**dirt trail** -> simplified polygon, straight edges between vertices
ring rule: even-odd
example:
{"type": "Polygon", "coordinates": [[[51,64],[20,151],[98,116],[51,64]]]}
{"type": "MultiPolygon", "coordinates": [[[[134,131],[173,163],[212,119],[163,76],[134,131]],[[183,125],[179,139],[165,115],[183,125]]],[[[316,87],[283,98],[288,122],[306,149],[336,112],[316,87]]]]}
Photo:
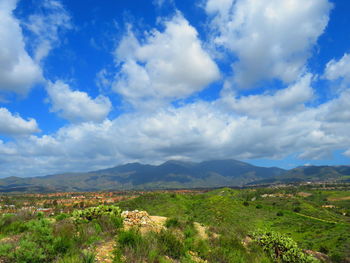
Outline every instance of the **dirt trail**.
{"type": "Polygon", "coordinates": [[[346,196],[346,197],[331,198],[327,198],[328,201],[341,201],[350,200],[350,196],[346,196]]]}
{"type": "Polygon", "coordinates": [[[337,222],[323,219],[322,219],[311,216],[305,215],[306,214],[296,213],[297,214],[300,216],[311,219],[327,223],[336,224],[345,224],[341,222],[337,222]]]}
{"type": "Polygon", "coordinates": [[[105,242],[104,242],[97,246],[96,250],[95,251],[96,255],[95,257],[95,261],[99,263],[112,263],[113,261],[113,251],[115,243],[115,242],[112,238],[112,240],[105,242]]]}
{"type": "Polygon", "coordinates": [[[20,239],[22,236],[22,234],[19,234],[10,236],[6,237],[1,238],[3,239],[0,238],[0,244],[3,243],[18,243],[20,239]]]}

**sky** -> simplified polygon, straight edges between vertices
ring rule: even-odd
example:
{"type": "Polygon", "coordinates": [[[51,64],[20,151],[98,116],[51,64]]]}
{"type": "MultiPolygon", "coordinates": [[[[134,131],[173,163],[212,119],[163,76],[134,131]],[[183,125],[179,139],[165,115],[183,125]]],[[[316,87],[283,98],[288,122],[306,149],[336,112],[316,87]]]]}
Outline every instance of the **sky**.
{"type": "Polygon", "coordinates": [[[350,2],[345,0],[194,0],[155,0],[149,1],[129,0],[79,1],[57,0],[0,0],[0,177],[15,176],[25,177],[67,172],[89,171],[131,162],[158,164],[167,160],[200,161],[214,159],[236,159],[262,166],[276,166],[288,169],[303,165],[337,165],[350,163],[350,16],[350,2]]]}

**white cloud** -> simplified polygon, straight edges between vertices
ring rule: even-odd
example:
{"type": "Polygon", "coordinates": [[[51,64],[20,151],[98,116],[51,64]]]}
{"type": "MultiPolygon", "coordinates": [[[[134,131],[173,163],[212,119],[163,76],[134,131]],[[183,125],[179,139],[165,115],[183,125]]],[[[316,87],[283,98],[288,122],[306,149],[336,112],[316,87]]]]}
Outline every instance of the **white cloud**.
{"type": "Polygon", "coordinates": [[[48,55],[51,49],[60,42],[59,33],[64,30],[72,28],[71,19],[68,13],[63,6],[59,1],[51,0],[43,0],[40,6],[42,10],[45,10],[45,13],[37,13],[29,16],[28,20],[25,25],[36,37],[32,44],[35,46],[35,60],[39,62],[48,55]]]}
{"type": "Polygon", "coordinates": [[[172,5],[174,4],[174,0],[153,0],[153,4],[157,7],[161,7],[166,4],[170,4],[172,5]]]}
{"type": "Polygon", "coordinates": [[[16,7],[17,0],[2,0],[0,3],[0,78],[0,91],[9,91],[21,94],[26,94],[35,83],[41,80],[41,69],[36,63],[28,54],[25,49],[25,45],[19,20],[13,16],[13,11],[16,7]]]}
{"type": "Polygon", "coordinates": [[[312,76],[311,74],[307,74],[288,87],[277,91],[273,94],[268,94],[250,95],[242,97],[238,99],[231,94],[223,94],[222,99],[229,107],[231,109],[241,114],[253,117],[263,118],[265,121],[273,119],[280,114],[284,115],[291,112],[299,112],[305,110],[304,104],[313,99],[314,92],[311,86],[312,76]]]}
{"type": "MultiPolygon", "coordinates": [[[[177,108],[169,106],[153,112],[144,112],[126,113],[113,120],[108,120],[98,123],[91,122],[75,123],[59,129],[55,134],[25,138],[19,138],[14,145],[3,144],[0,148],[7,149],[8,154],[0,153],[0,175],[4,175],[3,171],[8,170],[9,163],[16,165],[28,175],[68,171],[85,171],[132,161],[139,161],[147,163],[160,162],[171,158],[197,160],[227,158],[244,159],[267,158],[283,158],[292,154],[299,153],[299,158],[310,159],[328,158],[333,150],[350,148],[350,140],[348,134],[350,123],[329,122],[325,117],[333,110],[327,104],[310,108],[304,105],[308,100],[311,92],[309,87],[310,75],[304,78],[287,88],[269,95],[261,95],[261,101],[256,99],[250,104],[259,103],[272,103],[273,113],[259,106],[254,110],[248,112],[245,105],[251,98],[243,97],[235,99],[235,108],[227,106],[227,101],[220,99],[213,102],[206,102],[200,101],[177,108]],[[1,160],[11,159],[11,162],[1,164],[1,160]],[[300,93],[302,98],[296,99],[300,93]],[[286,109],[283,104],[288,105],[286,109]]],[[[335,100],[329,103],[335,105],[339,102],[335,100]]]]}
{"type": "Polygon", "coordinates": [[[116,60],[121,63],[121,70],[116,76],[115,82],[113,86],[114,90],[124,96],[124,98],[135,106],[149,102],[185,98],[193,93],[203,89],[212,82],[218,79],[219,73],[217,66],[202,47],[196,29],[192,27],[182,15],[178,14],[170,20],[164,22],[165,28],[164,33],[156,30],[146,33],[146,38],[141,44],[131,31],[123,38],[116,51],[116,60]]]}
{"type": "Polygon", "coordinates": [[[213,30],[212,35],[216,45],[223,46],[237,56],[237,60],[233,64],[234,83],[246,88],[262,80],[277,78],[286,83],[294,82],[305,70],[305,64],[318,38],[323,32],[329,20],[329,13],[332,6],[327,0],[312,0],[308,1],[298,0],[270,0],[266,1],[252,0],[208,0],[205,7],[207,13],[212,16],[211,25],[213,30]]]}
{"type": "Polygon", "coordinates": [[[350,91],[349,89],[342,92],[339,97],[332,100],[322,105],[323,110],[324,109],[322,116],[322,120],[326,120],[328,122],[334,122],[346,124],[344,123],[350,123],[350,91]]]}
{"type": "MultiPolygon", "coordinates": [[[[0,176],[17,175],[40,175],[70,171],[86,171],[133,161],[152,163],[172,159],[197,160],[227,158],[244,159],[267,158],[282,158],[297,153],[299,158],[312,159],[328,158],[333,151],[339,149],[350,149],[350,140],[348,133],[350,129],[350,92],[344,89],[338,97],[318,106],[307,106],[314,99],[313,76],[303,70],[312,47],[328,22],[329,3],[325,0],[295,1],[209,0],[205,9],[212,15],[216,31],[215,40],[239,57],[234,67],[235,81],[243,86],[265,78],[279,78],[288,83],[285,88],[260,94],[243,96],[234,93],[231,87],[224,86],[220,98],[211,102],[198,101],[173,108],[169,102],[175,99],[183,99],[201,90],[220,77],[218,68],[203,47],[196,30],[179,14],[164,23],[164,30],[145,32],[143,39],[137,39],[131,29],[123,38],[115,52],[115,62],[120,71],[114,76],[113,89],[137,109],[131,113],[125,113],[112,120],[106,118],[112,107],[110,100],[105,96],[91,97],[88,93],[72,89],[66,84],[60,81],[49,83],[47,90],[52,110],[71,122],[52,134],[23,136],[16,136],[13,142],[0,141],[0,176]],[[144,107],[152,107],[152,111],[147,111],[144,107]],[[250,75],[252,82],[246,80],[250,75]]],[[[0,133],[7,135],[30,134],[39,130],[34,119],[26,120],[1,108],[0,113],[0,133]]],[[[340,60],[328,63],[325,75],[328,79],[347,78],[347,55],[340,60]]],[[[36,59],[41,60],[56,43],[59,29],[54,26],[49,32],[47,48],[38,48],[36,59]]],[[[111,84],[110,73],[103,69],[97,75],[97,82],[102,89],[111,84]]],[[[40,34],[45,28],[33,18],[40,34]]],[[[343,154],[350,156],[349,150],[343,154]]]]}
{"type": "Polygon", "coordinates": [[[112,106],[110,100],[106,97],[101,95],[93,99],[85,92],[71,90],[68,85],[60,81],[56,81],[55,83],[49,83],[47,90],[52,107],[51,110],[59,113],[59,115],[68,120],[72,122],[78,122],[89,121],[100,122],[104,120],[110,111],[112,106]]]}
{"type": "Polygon", "coordinates": [[[337,61],[337,60],[333,59],[327,63],[324,75],[325,78],[329,80],[336,80],[341,79],[343,80],[345,85],[350,84],[350,55],[346,53],[345,53],[343,57],[337,61]]]}
{"type": "Polygon", "coordinates": [[[7,135],[11,136],[22,135],[26,135],[40,131],[38,127],[35,119],[30,118],[26,120],[19,116],[18,114],[14,115],[5,108],[1,107],[0,110],[0,135],[7,135]]]}
{"type": "Polygon", "coordinates": [[[350,149],[349,149],[343,154],[345,155],[349,157],[350,157],[350,149]]]}

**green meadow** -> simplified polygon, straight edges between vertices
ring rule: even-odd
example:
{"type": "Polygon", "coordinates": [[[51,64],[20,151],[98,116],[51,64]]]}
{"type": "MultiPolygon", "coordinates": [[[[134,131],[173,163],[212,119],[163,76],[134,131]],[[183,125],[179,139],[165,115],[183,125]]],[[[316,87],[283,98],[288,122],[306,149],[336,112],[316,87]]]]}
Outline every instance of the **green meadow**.
{"type": "Polygon", "coordinates": [[[309,187],[287,187],[281,188],[236,189],[224,188],[210,191],[194,192],[169,191],[141,193],[137,198],[121,201],[109,206],[101,206],[94,208],[76,209],[70,213],[61,213],[46,216],[42,213],[32,214],[19,213],[15,214],[3,214],[0,218],[0,262],[58,262],[62,263],[91,262],[237,262],[350,262],[350,191],[345,189],[313,189],[309,187]],[[121,212],[132,210],[146,211],[151,216],[167,217],[166,222],[160,231],[152,231],[142,232],[137,226],[130,228],[123,228],[121,212]],[[99,251],[109,243],[108,260],[101,260],[99,251]],[[205,235],[196,228],[196,224],[201,225],[205,235]]]}

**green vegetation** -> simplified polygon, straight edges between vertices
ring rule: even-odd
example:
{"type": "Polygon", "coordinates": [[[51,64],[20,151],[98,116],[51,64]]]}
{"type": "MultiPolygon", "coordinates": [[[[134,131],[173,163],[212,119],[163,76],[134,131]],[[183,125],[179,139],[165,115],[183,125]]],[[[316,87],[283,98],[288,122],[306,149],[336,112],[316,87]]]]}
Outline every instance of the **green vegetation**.
{"type": "MultiPolygon", "coordinates": [[[[322,258],[328,262],[350,262],[350,190],[342,188],[323,189],[310,185],[299,187],[268,188],[250,189],[236,189],[224,188],[206,192],[156,192],[140,193],[138,197],[121,201],[113,205],[102,205],[66,212],[47,213],[19,210],[15,213],[0,214],[0,262],[47,262],[64,263],[95,262],[97,247],[107,242],[113,242],[110,252],[115,263],[124,262],[209,262],[229,263],[234,262],[281,262],[319,262],[322,258]],[[135,210],[146,211],[150,214],[165,217],[162,228],[145,230],[136,226],[124,228],[121,211],[126,210],[131,211],[135,210]]],[[[6,202],[11,204],[13,199],[21,200],[16,196],[6,196],[6,202]]],[[[15,204],[20,208],[20,201],[15,204]]]]}
{"type": "Polygon", "coordinates": [[[52,218],[47,218],[40,212],[35,215],[3,215],[0,219],[0,229],[1,233],[5,233],[8,238],[5,242],[0,240],[0,258],[1,262],[39,263],[42,262],[87,262],[94,262],[94,254],[86,250],[89,246],[93,246],[95,242],[109,236],[113,237],[118,229],[121,225],[120,208],[113,206],[104,206],[95,209],[89,208],[85,212],[75,211],[72,217],[61,216],[57,216],[60,220],[52,218]],[[97,209],[98,213],[93,213],[93,217],[89,217],[91,211],[96,211],[97,209]],[[79,217],[87,220],[76,220],[79,217]]]}
{"type": "Polygon", "coordinates": [[[253,234],[254,239],[269,255],[273,259],[279,262],[292,263],[294,262],[307,263],[317,262],[313,257],[302,252],[295,241],[289,237],[287,237],[278,233],[272,232],[266,232],[257,232],[253,234]]]}
{"type": "MultiPolygon", "coordinates": [[[[260,229],[277,232],[292,238],[298,245],[302,249],[324,252],[335,262],[347,262],[350,256],[350,200],[336,201],[332,202],[327,199],[338,191],[316,190],[310,189],[311,186],[274,189],[265,188],[257,189],[236,190],[227,188],[216,190],[201,194],[178,194],[174,195],[166,193],[148,193],[135,199],[127,200],[118,204],[124,210],[146,210],[151,214],[198,222],[209,227],[210,232],[220,237],[209,242],[209,247],[216,246],[218,250],[223,250],[226,243],[231,243],[227,239],[235,237],[238,244],[253,231],[260,229]],[[335,208],[326,208],[322,206],[335,204],[335,208]],[[297,194],[307,192],[305,196],[297,194]],[[221,238],[227,241],[222,241],[221,238]]],[[[350,192],[346,190],[339,190],[341,196],[350,196],[350,192]]],[[[231,248],[230,253],[238,253],[242,256],[242,252],[234,252],[231,248]]],[[[221,251],[217,253],[227,255],[228,252],[221,251]]],[[[228,260],[221,262],[237,262],[228,260]]]]}

